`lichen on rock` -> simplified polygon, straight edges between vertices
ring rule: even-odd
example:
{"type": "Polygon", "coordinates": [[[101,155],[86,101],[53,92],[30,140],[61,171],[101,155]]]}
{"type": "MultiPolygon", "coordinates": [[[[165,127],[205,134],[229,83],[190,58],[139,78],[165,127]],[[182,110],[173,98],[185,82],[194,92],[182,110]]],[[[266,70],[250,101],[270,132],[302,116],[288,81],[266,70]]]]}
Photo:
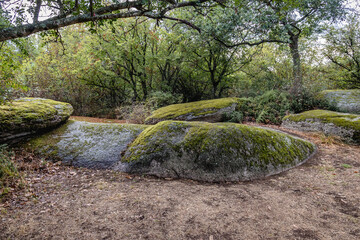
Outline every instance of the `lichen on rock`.
{"type": "Polygon", "coordinates": [[[322,110],[314,110],[308,111],[298,114],[294,114],[290,115],[284,117],[282,125],[283,127],[302,131],[313,131],[322,132],[327,135],[333,135],[338,136],[345,141],[352,143],[360,144],[360,115],[356,114],[341,113],[337,112],[322,110]]]}
{"type": "Polygon", "coordinates": [[[349,113],[360,113],[360,89],[354,89],[352,90],[327,90],[323,91],[318,94],[318,98],[323,99],[327,101],[332,105],[336,107],[338,111],[349,113]]]}
{"type": "Polygon", "coordinates": [[[47,99],[37,98],[21,98],[0,106],[0,142],[5,142],[26,136],[33,134],[37,132],[53,128],[65,122],[69,118],[73,111],[73,109],[71,105],[67,103],[47,99]]]}
{"type": "Polygon", "coordinates": [[[166,120],[175,120],[196,121],[200,121],[217,122],[221,120],[223,114],[233,112],[239,105],[244,103],[247,99],[231,98],[223,98],[219,99],[207,100],[180,104],[175,104],[160,108],[153,112],[145,121],[146,124],[154,124],[166,120]]]}
{"type": "Polygon", "coordinates": [[[125,150],[130,143],[148,126],[144,125],[126,124],[91,123],[87,122],[71,120],[59,128],[46,134],[33,139],[24,145],[27,149],[36,151],[42,155],[54,160],[60,160],[65,163],[79,167],[83,167],[101,169],[111,169],[114,164],[119,162],[121,158],[121,152],[125,150]]]}
{"type": "Polygon", "coordinates": [[[219,123],[215,124],[200,122],[163,121],[144,130],[127,149],[122,160],[129,164],[127,171],[134,173],[148,174],[163,177],[185,178],[210,182],[247,180],[260,178],[281,172],[304,162],[315,150],[315,146],[308,142],[283,133],[270,130],[231,123],[219,123]]]}

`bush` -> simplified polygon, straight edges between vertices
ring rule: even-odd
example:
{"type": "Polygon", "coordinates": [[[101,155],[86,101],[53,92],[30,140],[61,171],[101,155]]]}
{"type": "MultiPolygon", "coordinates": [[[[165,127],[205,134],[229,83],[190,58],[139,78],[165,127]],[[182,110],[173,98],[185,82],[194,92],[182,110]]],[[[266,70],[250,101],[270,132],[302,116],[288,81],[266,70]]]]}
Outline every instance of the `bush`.
{"type": "Polygon", "coordinates": [[[232,121],[239,122],[243,120],[246,121],[254,121],[262,123],[271,124],[281,124],[282,118],[286,115],[290,113],[297,113],[314,109],[318,108],[330,110],[337,110],[334,106],[328,104],[326,101],[316,98],[314,94],[304,91],[302,94],[295,97],[292,96],[287,92],[276,90],[270,90],[261,95],[254,98],[247,98],[250,100],[244,104],[239,106],[233,113],[227,114],[223,117],[225,121],[232,121]]]}
{"type": "Polygon", "coordinates": [[[303,91],[301,94],[295,97],[291,97],[290,100],[290,108],[292,113],[298,113],[310,110],[316,109],[316,108],[335,111],[337,110],[336,106],[329,103],[328,102],[327,100],[316,97],[314,93],[307,91],[303,91]]]}
{"type": "Polygon", "coordinates": [[[133,123],[142,124],[144,123],[146,118],[151,115],[151,111],[150,107],[146,104],[142,103],[132,103],[134,104],[121,106],[115,109],[116,118],[118,119],[122,119],[131,121],[133,123]]]}
{"type": "Polygon", "coordinates": [[[290,111],[289,98],[288,100],[289,93],[283,92],[276,90],[266,91],[263,95],[258,96],[254,98],[248,98],[251,100],[245,104],[241,106],[236,110],[242,112],[244,116],[244,120],[249,121],[254,121],[263,123],[267,123],[280,124],[283,117],[286,113],[290,111]]]}
{"type": "Polygon", "coordinates": [[[243,120],[243,113],[242,113],[238,111],[234,111],[229,113],[224,113],[222,117],[222,121],[227,122],[241,123],[243,120]]]}
{"type": "Polygon", "coordinates": [[[6,146],[7,145],[0,145],[0,198],[2,198],[8,194],[11,188],[15,187],[20,179],[20,175],[12,161],[14,154],[13,152],[8,150],[6,146]]]}
{"type": "Polygon", "coordinates": [[[174,95],[167,92],[157,91],[151,93],[149,98],[147,99],[146,104],[153,110],[169,105],[179,103],[181,102],[182,96],[180,95],[174,95]]]}

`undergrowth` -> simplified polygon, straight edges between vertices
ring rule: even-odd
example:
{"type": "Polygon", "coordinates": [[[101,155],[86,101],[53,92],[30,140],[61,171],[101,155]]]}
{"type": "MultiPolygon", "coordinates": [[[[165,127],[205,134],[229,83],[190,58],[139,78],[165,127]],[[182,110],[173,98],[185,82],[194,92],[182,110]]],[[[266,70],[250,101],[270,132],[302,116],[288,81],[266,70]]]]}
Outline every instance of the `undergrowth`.
{"type": "Polygon", "coordinates": [[[14,152],[8,149],[9,148],[5,145],[0,145],[0,201],[4,198],[11,192],[15,189],[24,187],[23,186],[23,182],[21,176],[18,171],[13,162],[14,158],[14,152]]]}
{"type": "Polygon", "coordinates": [[[247,98],[250,100],[239,106],[234,112],[230,113],[224,114],[223,121],[236,122],[248,121],[269,124],[280,124],[284,116],[291,113],[297,113],[319,108],[321,109],[336,110],[336,108],[323,100],[316,98],[314,94],[306,91],[297,96],[291,96],[288,92],[276,90],[270,90],[259,96],[252,98],[247,98]]]}

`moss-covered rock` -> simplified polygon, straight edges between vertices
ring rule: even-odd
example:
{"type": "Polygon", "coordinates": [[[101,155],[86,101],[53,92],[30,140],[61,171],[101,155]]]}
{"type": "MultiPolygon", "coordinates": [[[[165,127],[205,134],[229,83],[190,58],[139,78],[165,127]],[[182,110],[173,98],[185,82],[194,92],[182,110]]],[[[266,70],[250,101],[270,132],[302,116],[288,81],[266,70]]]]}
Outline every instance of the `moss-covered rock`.
{"type": "Polygon", "coordinates": [[[65,163],[80,167],[103,169],[111,169],[114,164],[119,162],[121,158],[121,152],[125,150],[130,143],[148,126],[144,125],[125,124],[93,123],[69,120],[66,124],[48,133],[33,139],[23,146],[37,152],[53,160],[60,160],[65,163]]]}
{"type": "Polygon", "coordinates": [[[65,122],[69,118],[73,111],[72,107],[70,104],[48,99],[34,98],[21,98],[0,106],[0,142],[4,142],[29,135],[41,131],[53,128],[65,122]]]}
{"type": "Polygon", "coordinates": [[[166,120],[174,120],[197,121],[220,122],[223,114],[233,112],[238,106],[248,100],[245,99],[233,98],[223,98],[221,99],[205,100],[201,101],[179,104],[170,105],[156,110],[145,121],[146,124],[154,124],[166,120]]]}
{"type": "Polygon", "coordinates": [[[225,181],[234,181],[255,179],[278,173],[304,162],[315,150],[315,146],[308,142],[286,134],[266,129],[231,123],[218,123],[167,121],[163,121],[144,130],[127,149],[122,160],[130,164],[127,172],[155,175],[161,177],[185,178],[212,182],[225,181]]]}
{"type": "Polygon", "coordinates": [[[299,114],[295,114],[289,115],[284,117],[282,125],[283,127],[302,131],[315,131],[322,132],[328,135],[335,135],[341,137],[344,141],[360,144],[360,115],[356,114],[339,113],[337,112],[322,110],[313,110],[311,111],[307,111],[299,114]]]}
{"type": "Polygon", "coordinates": [[[323,91],[318,94],[318,97],[327,101],[338,109],[338,111],[349,113],[360,113],[360,89],[355,89],[353,90],[327,90],[323,91]]]}

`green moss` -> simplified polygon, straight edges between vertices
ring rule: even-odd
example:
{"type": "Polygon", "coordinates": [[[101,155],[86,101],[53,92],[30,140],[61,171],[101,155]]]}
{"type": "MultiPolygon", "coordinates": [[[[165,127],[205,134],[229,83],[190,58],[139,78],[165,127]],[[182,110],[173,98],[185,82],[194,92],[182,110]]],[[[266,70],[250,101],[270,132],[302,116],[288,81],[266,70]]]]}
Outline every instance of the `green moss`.
{"type": "Polygon", "coordinates": [[[337,112],[322,110],[313,110],[311,111],[307,111],[299,114],[295,114],[289,115],[284,117],[283,121],[289,120],[292,121],[296,122],[307,121],[316,121],[314,120],[320,121],[324,123],[332,123],[336,125],[337,126],[349,129],[352,129],[356,131],[360,131],[360,115],[354,114],[339,113],[337,112]]]}
{"type": "Polygon", "coordinates": [[[60,102],[52,100],[47,99],[29,98],[22,98],[6,104],[4,105],[0,105],[0,130],[4,131],[10,131],[19,128],[23,130],[30,130],[39,128],[43,128],[46,124],[53,121],[57,122],[65,121],[71,114],[73,110],[70,104],[60,102]],[[54,119],[55,117],[59,119],[54,119]]]}
{"type": "Polygon", "coordinates": [[[196,116],[206,115],[216,113],[220,109],[224,108],[229,107],[235,104],[240,104],[243,100],[236,98],[223,98],[221,99],[206,100],[188,103],[170,105],[162,108],[158,109],[152,113],[152,115],[145,120],[147,122],[154,119],[164,119],[162,120],[176,119],[181,116],[185,116],[189,115],[196,116]]]}
{"type": "Polygon", "coordinates": [[[156,157],[158,161],[162,161],[161,158],[168,158],[167,149],[170,149],[180,157],[184,154],[197,157],[200,165],[215,167],[225,163],[231,169],[238,169],[243,163],[248,168],[254,167],[266,169],[270,165],[277,166],[281,165],[285,166],[292,165],[300,159],[304,160],[309,156],[309,152],[313,152],[315,148],[311,143],[295,138],[293,138],[283,133],[275,132],[270,130],[231,123],[219,123],[215,124],[200,122],[163,121],[143,131],[133,143],[129,146],[126,156],[123,161],[133,162],[144,161],[150,161],[149,156],[159,153],[156,157]],[[200,160],[202,155],[207,156],[200,160]],[[242,158],[244,161],[237,161],[242,158]]]}

